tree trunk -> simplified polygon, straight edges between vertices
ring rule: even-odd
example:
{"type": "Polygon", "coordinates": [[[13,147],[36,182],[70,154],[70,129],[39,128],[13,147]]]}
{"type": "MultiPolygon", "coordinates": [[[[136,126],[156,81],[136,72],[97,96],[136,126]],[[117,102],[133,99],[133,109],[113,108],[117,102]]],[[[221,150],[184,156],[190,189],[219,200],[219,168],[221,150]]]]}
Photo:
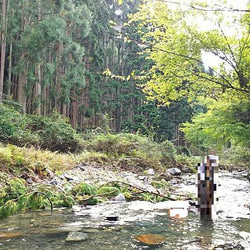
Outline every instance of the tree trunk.
{"type": "Polygon", "coordinates": [[[35,84],[34,95],[34,100],[35,106],[34,110],[35,114],[40,115],[41,115],[41,64],[39,63],[37,63],[36,70],[36,76],[37,80],[35,84]]]}
{"type": "MultiPolygon", "coordinates": [[[[35,73],[37,80],[35,84],[34,94],[34,98],[35,108],[34,110],[36,115],[41,115],[41,81],[41,62],[38,62],[36,66],[36,71],[35,73]]],[[[41,0],[37,0],[38,8],[38,23],[42,20],[41,11],[41,0]]]]}
{"type": "Polygon", "coordinates": [[[77,125],[77,105],[78,107],[77,102],[74,98],[74,100],[72,100],[72,104],[71,117],[71,123],[73,128],[76,129],[77,125]]]}
{"type": "Polygon", "coordinates": [[[19,72],[18,79],[17,97],[17,101],[22,104],[23,104],[23,106],[24,114],[26,111],[26,96],[24,90],[25,85],[26,87],[27,81],[25,72],[19,72]]]}
{"type": "Polygon", "coordinates": [[[7,93],[8,98],[9,98],[11,94],[12,82],[11,76],[12,70],[12,61],[13,47],[12,38],[11,38],[9,50],[10,50],[9,53],[9,59],[8,74],[8,78],[7,93]]]}
{"type": "Polygon", "coordinates": [[[6,29],[6,0],[2,0],[2,22],[1,39],[1,55],[0,72],[0,102],[2,102],[3,96],[4,78],[5,63],[6,45],[6,35],[5,37],[6,29]]]}

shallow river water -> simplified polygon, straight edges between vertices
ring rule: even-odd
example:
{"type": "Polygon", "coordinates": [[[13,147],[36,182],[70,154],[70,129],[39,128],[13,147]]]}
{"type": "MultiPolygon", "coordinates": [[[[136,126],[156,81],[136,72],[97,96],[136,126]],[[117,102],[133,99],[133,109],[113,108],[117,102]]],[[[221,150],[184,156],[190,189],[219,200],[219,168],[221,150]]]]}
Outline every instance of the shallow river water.
{"type": "MultiPolygon", "coordinates": [[[[101,204],[96,206],[84,207],[76,206],[71,209],[62,209],[54,210],[51,214],[49,211],[35,212],[14,215],[6,219],[0,220],[0,249],[9,249],[13,250],[18,249],[39,249],[54,250],[58,249],[73,250],[84,249],[99,250],[114,249],[112,250],[133,249],[187,249],[211,249],[212,246],[229,243],[233,245],[241,244],[246,249],[250,249],[250,183],[244,178],[238,178],[230,174],[220,174],[218,180],[218,191],[216,195],[219,199],[216,205],[217,216],[211,221],[200,221],[199,216],[193,211],[189,211],[187,217],[183,218],[170,217],[169,212],[169,203],[161,203],[155,204],[148,202],[137,201],[133,202],[110,202],[101,204]],[[135,237],[141,234],[159,234],[165,237],[165,242],[156,246],[152,246],[139,242],[135,237]],[[86,236],[86,240],[79,242],[66,242],[69,232],[83,232],[86,236]],[[113,221],[107,220],[107,217],[117,217],[117,221],[113,221]]],[[[195,192],[196,188],[194,184],[193,185],[178,188],[185,189],[190,192],[195,192]]]]}

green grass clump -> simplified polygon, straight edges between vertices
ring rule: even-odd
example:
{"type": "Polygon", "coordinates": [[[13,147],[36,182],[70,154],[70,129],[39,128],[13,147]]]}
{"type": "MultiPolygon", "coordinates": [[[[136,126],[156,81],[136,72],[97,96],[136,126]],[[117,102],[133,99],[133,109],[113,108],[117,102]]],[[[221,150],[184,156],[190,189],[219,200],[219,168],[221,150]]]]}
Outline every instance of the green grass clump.
{"type": "Polygon", "coordinates": [[[0,144],[0,170],[3,171],[14,174],[20,174],[24,171],[30,174],[36,173],[42,177],[46,177],[47,174],[46,169],[49,169],[55,172],[60,171],[64,171],[71,168],[78,163],[78,158],[71,154],[65,154],[43,150],[39,150],[32,148],[19,147],[8,144],[10,145],[2,146],[0,144]]]}
{"type": "Polygon", "coordinates": [[[113,197],[117,196],[120,192],[120,191],[117,187],[113,187],[103,186],[105,187],[101,187],[97,190],[97,194],[100,195],[105,195],[107,197],[113,197]]]}
{"type": "Polygon", "coordinates": [[[0,218],[3,218],[15,213],[23,211],[34,210],[38,210],[48,208],[53,209],[53,207],[71,207],[74,203],[74,199],[72,194],[61,189],[56,189],[56,187],[42,184],[38,185],[27,185],[23,179],[19,178],[15,178],[4,182],[4,183],[0,188],[0,218]]]}

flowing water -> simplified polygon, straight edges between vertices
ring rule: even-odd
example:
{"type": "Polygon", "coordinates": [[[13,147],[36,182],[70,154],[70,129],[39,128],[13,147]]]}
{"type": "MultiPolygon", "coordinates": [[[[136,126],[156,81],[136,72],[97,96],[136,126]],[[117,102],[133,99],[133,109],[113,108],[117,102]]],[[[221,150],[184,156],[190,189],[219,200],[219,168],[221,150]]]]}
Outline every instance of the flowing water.
{"type": "MultiPolygon", "coordinates": [[[[76,206],[71,209],[62,209],[54,210],[51,214],[49,211],[33,212],[14,215],[0,221],[0,249],[9,249],[13,250],[18,249],[44,249],[48,250],[65,249],[76,250],[81,249],[102,250],[111,249],[115,250],[132,249],[191,249],[211,249],[212,246],[216,245],[229,243],[233,245],[241,244],[246,249],[250,249],[250,211],[248,206],[250,205],[250,184],[245,178],[237,178],[230,174],[224,174],[219,177],[218,195],[219,200],[216,205],[216,209],[218,214],[213,221],[200,221],[199,216],[194,212],[189,212],[187,217],[181,218],[169,216],[169,202],[155,204],[148,202],[137,201],[133,202],[110,202],[101,204],[96,206],[84,207],[76,206]],[[153,246],[141,243],[134,237],[141,234],[159,234],[165,237],[165,242],[159,245],[153,246]],[[88,237],[84,241],[78,242],[66,242],[69,232],[83,232],[88,237]],[[110,217],[116,221],[108,221],[107,217],[110,217]]],[[[178,188],[192,192],[195,192],[195,185],[192,185],[178,188]]]]}

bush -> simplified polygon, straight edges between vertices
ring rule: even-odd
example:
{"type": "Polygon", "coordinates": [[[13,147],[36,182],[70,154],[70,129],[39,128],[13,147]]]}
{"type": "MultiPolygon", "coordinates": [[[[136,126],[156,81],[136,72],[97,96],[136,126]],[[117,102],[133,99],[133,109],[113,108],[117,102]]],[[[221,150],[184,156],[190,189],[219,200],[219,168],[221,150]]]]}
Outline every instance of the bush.
{"type": "Polygon", "coordinates": [[[121,133],[117,134],[103,134],[97,135],[88,143],[87,149],[90,150],[105,153],[111,156],[115,156],[119,163],[118,165],[128,167],[133,165],[137,167],[140,165],[142,167],[156,167],[160,162],[164,162],[171,163],[175,160],[176,154],[176,150],[173,144],[169,141],[165,141],[159,144],[147,137],[142,135],[125,133],[121,133]],[[137,163],[139,159],[139,164],[137,163]]]}
{"type": "Polygon", "coordinates": [[[42,144],[41,145],[42,148],[52,150],[50,151],[69,152],[67,151],[74,152],[77,150],[82,148],[82,141],[80,137],[76,132],[71,126],[66,118],[57,113],[53,113],[50,117],[46,117],[33,115],[29,118],[31,118],[27,124],[28,128],[35,134],[36,133],[41,139],[42,144]]]}
{"type": "Polygon", "coordinates": [[[237,167],[245,167],[245,166],[249,167],[250,157],[250,149],[246,147],[236,146],[234,146],[224,151],[220,156],[220,165],[228,166],[233,165],[237,167]]]}
{"type": "Polygon", "coordinates": [[[12,107],[7,107],[0,103],[0,141],[4,143],[10,143],[19,146],[31,146],[31,145],[39,147],[53,151],[66,152],[74,152],[77,150],[82,148],[82,140],[76,132],[71,126],[66,118],[57,113],[53,113],[50,117],[46,117],[34,115],[23,115],[12,107]]]}
{"type": "Polygon", "coordinates": [[[20,134],[22,134],[25,128],[25,124],[26,122],[22,115],[18,112],[12,108],[9,108],[0,103],[0,141],[6,143],[6,142],[10,142],[14,143],[16,141],[20,134]]]}

